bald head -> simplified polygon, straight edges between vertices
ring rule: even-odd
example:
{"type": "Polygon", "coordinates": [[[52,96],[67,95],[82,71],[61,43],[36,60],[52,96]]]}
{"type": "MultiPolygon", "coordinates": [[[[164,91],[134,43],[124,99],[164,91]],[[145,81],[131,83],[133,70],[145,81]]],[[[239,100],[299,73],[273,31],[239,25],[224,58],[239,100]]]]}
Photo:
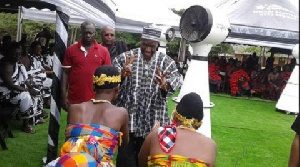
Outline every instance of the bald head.
{"type": "Polygon", "coordinates": [[[101,30],[101,34],[105,33],[107,31],[113,31],[114,32],[115,31],[113,27],[109,26],[104,26],[101,30]]]}
{"type": "Polygon", "coordinates": [[[81,31],[82,30],[87,26],[89,25],[94,27],[95,29],[95,24],[91,22],[87,21],[86,21],[82,23],[80,27],[81,27],[81,31]]]}
{"type": "Polygon", "coordinates": [[[96,32],[95,25],[93,23],[86,21],[81,24],[81,30],[83,45],[86,46],[91,46],[93,44],[95,37],[95,30],[96,32]]]}
{"type": "Polygon", "coordinates": [[[101,33],[102,44],[106,46],[110,46],[114,44],[115,40],[115,32],[114,28],[109,26],[106,26],[102,28],[101,33]]]}

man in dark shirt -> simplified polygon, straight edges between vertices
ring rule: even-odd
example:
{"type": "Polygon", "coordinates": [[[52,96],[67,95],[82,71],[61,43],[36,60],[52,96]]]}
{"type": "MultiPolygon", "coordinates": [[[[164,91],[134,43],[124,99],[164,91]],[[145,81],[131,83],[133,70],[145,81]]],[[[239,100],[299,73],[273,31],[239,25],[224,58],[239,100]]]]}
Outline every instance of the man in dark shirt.
{"type": "Polygon", "coordinates": [[[101,34],[100,34],[102,42],[101,45],[107,48],[110,54],[111,61],[112,63],[113,59],[122,53],[128,50],[127,47],[126,43],[125,43],[122,41],[116,41],[115,38],[115,31],[112,27],[106,26],[101,30],[101,34]]]}
{"type": "Polygon", "coordinates": [[[267,58],[266,63],[266,69],[272,69],[273,68],[274,58],[274,53],[272,52],[270,57],[267,58]]]}

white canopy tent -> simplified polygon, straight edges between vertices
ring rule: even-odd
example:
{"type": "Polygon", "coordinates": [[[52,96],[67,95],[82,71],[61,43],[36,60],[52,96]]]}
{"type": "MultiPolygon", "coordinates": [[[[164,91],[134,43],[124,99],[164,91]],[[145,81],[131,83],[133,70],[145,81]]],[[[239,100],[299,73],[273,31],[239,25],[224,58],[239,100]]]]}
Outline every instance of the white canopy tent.
{"type": "MultiPolygon", "coordinates": [[[[115,13],[116,7],[115,3],[111,0],[100,1],[88,0],[41,0],[61,7],[62,7],[69,11],[69,13],[70,17],[75,19],[75,18],[79,19],[80,17],[77,16],[81,16],[81,18],[85,18],[85,20],[88,20],[92,22],[97,23],[97,25],[106,25],[113,26],[114,28],[115,22],[115,13]]],[[[39,18],[42,19],[44,18],[39,18]]]]}
{"type": "MultiPolygon", "coordinates": [[[[30,8],[21,7],[21,14],[23,19],[31,20],[36,21],[40,21],[50,23],[55,23],[56,21],[56,11],[51,11],[48,9],[44,9],[40,10],[35,8],[34,7],[30,8]]],[[[79,25],[86,19],[81,16],[76,12],[74,10],[70,10],[70,16],[69,25],[79,25]]]]}
{"type": "MultiPolygon", "coordinates": [[[[70,18],[69,25],[80,25],[84,21],[88,20],[94,23],[99,27],[101,27],[105,25],[115,27],[115,15],[116,7],[115,3],[111,0],[102,1],[88,0],[40,0],[58,7],[63,7],[68,14],[70,18]]],[[[49,8],[41,9],[42,8],[37,9],[33,6],[29,8],[19,6],[18,25],[17,40],[18,42],[21,38],[22,24],[21,20],[26,19],[51,23],[56,23],[57,20],[56,15],[56,11],[52,9],[51,11],[49,8]]],[[[20,5],[26,5],[26,3],[20,3],[20,5]]],[[[13,1],[14,5],[19,4],[13,1]]],[[[13,3],[8,1],[7,3],[13,3]]]]}
{"type": "MultiPolygon", "coordinates": [[[[153,12],[151,6],[146,5],[142,5],[143,1],[133,0],[129,0],[127,1],[119,1],[118,6],[119,7],[115,7],[116,13],[116,19],[115,23],[110,20],[106,21],[102,19],[97,20],[95,16],[94,19],[89,19],[99,28],[108,25],[116,28],[116,30],[134,33],[142,33],[143,27],[148,25],[152,23],[159,25],[163,25],[172,27],[176,29],[179,27],[180,16],[172,12],[167,6],[161,5],[155,7],[155,12],[153,12]],[[132,8],[128,8],[129,4],[133,4],[137,6],[145,6],[142,8],[137,8],[133,10],[132,8]]],[[[25,19],[37,21],[41,21],[51,23],[55,23],[56,19],[56,12],[48,9],[44,9],[40,10],[35,8],[28,8],[22,7],[21,12],[22,18],[25,19]]],[[[79,13],[73,9],[70,9],[70,16],[69,25],[80,25],[83,21],[87,20],[87,16],[82,16],[83,12],[79,13]]],[[[176,36],[180,36],[178,32],[176,36]]],[[[159,1],[155,0],[153,1],[159,1]]]]}
{"type": "Polygon", "coordinates": [[[292,50],[295,45],[299,43],[299,10],[292,2],[285,0],[264,0],[258,1],[236,0],[227,0],[223,3],[220,3],[217,7],[225,12],[229,18],[231,31],[225,41],[229,43],[236,43],[248,45],[253,45],[267,47],[272,47],[290,50],[292,50]]]}
{"type": "Polygon", "coordinates": [[[168,7],[163,1],[159,0],[146,1],[136,0],[115,0],[116,4],[116,29],[122,31],[137,33],[141,33],[143,27],[152,23],[159,25],[163,25],[170,26],[176,29],[179,27],[180,16],[174,13],[168,7]]]}

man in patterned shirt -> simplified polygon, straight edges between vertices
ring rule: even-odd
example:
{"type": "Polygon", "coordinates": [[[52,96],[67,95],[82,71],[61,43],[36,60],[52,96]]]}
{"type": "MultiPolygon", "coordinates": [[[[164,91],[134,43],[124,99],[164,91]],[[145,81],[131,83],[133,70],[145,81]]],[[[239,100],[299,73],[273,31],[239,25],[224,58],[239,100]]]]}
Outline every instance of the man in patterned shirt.
{"type": "Polygon", "coordinates": [[[113,61],[113,65],[117,67],[121,73],[122,77],[122,83],[118,99],[115,105],[124,107],[127,109],[129,116],[129,123],[130,141],[127,148],[120,150],[117,161],[117,166],[137,166],[137,156],[143,143],[145,138],[149,133],[154,124],[158,122],[162,125],[168,124],[169,122],[167,107],[167,98],[171,95],[181,86],[180,75],[177,69],[176,64],[170,57],[163,53],[157,51],[160,35],[161,37],[161,29],[160,29],[154,25],[144,28],[141,39],[141,47],[139,48],[128,51],[116,57],[113,61]]]}

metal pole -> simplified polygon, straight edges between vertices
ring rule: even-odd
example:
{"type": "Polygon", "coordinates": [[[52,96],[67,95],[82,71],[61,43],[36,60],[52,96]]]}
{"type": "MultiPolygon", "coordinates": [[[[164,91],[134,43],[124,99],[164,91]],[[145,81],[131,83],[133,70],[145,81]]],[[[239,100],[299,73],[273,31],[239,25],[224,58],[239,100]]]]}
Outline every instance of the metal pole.
{"type": "Polygon", "coordinates": [[[74,33],[74,28],[75,27],[71,28],[71,36],[69,41],[69,45],[71,45],[73,43],[74,33]]]}
{"type": "Polygon", "coordinates": [[[266,61],[265,56],[265,45],[263,48],[263,55],[262,66],[265,66],[265,59],[266,61]]]}
{"type": "Polygon", "coordinates": [[[18,43],[21,39],[22,29],[22,6],[18,6],[18,16],[17,31],[16,40],[18,43]]]}
{"type": "Polygon", "coordinates": [[[76,41],[77,33],[77,31],[78,27],[75,27],[74,35],[73,39],[72,44],[76,41]]]}
{"type": "Polygon", "coordinates": [[[186,57],[186,43],[187,41],[183,38],[181,38],[180,42],[180,46],[178,56],[178,61],[180,62],[184,62],[186,57]]]}
{"type": "Polygon", "coordinates": [[[260,47],[260,52],[258,65],[259,63],[261,67],[262,65],[262,47],[260,47]]]}

